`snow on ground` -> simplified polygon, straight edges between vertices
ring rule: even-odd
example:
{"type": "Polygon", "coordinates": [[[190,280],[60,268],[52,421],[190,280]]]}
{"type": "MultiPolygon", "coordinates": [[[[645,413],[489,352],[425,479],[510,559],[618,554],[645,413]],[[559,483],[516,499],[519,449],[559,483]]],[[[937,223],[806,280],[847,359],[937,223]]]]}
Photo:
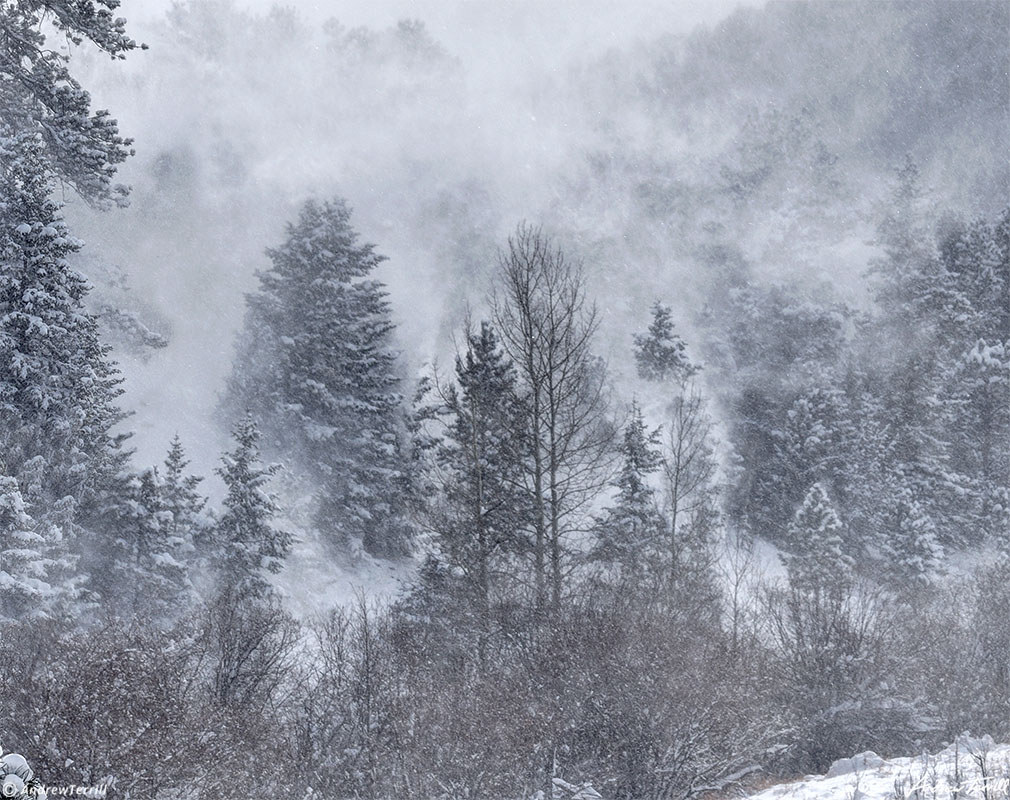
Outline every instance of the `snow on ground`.
{"type": "Polygon", "coordinates": [[[800,781],[775,786],[751,796],[751,800],[1004,800],[1010,797],[1010,745],[995,744],[990,737],[974,738],[965,735],[938,754],[884,760],[871,751],[835,762],[825,776],[810,776],[800,781]]]}
{"type": "Polygon", "coordinates": [[[409,582],[416,572],[417,562],[408,559],[401,562],[387,562],[361,554],[352,562],[340,565],[310,533],[298,532],[298,528],[288,527],[296,532],[297,540],[276,583],[285,599],[285,606],[300,619],[308,619],[337,607],[351,607],[361,600],[381,603],[390,602],[397,597],[405,582],[409,582]]]}

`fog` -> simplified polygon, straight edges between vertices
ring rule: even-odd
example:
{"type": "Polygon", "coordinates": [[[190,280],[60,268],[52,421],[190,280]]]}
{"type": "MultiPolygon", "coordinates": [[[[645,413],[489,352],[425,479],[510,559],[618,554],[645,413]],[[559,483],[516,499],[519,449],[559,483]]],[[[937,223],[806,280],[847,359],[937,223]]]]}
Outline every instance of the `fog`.
{"type": "Polygon", "coordinates": [[[176,430],[192,445],[196,466],[208,473],[222,444],[221,432],[210,422],[243,314],[243,293],[254,287],[254,272],[267,266],[263,250],[281,241],[284,224],[307,196],[344,195],[355,208],[355,225],[390,258],[381,277],[389,283],[408,370],[445,349],[445,311],[464,302],[479,303],[497,243],[521,219],[538,220],[548,208],[571,205],[559,196],[560,176],[579,170],[586,151],[602,145],[600,125],[572,92],[580,70],[611,51],[666,32],[681,35],[726,16],[731,3],[640,3],[620,7],[606,3],[305,3],[280,10],[269,3],[196,2],[177,6],[148,1],[129,8],[132,35],[150,48],[119,64],[78,53],[97,104],[114,109],[124,132],[135,139],[136,155],[119,174],[133,189],[130,208],[95,215],[72,203],[71,216],[88,245],[86,270],[101,288],[104,261],[123,270],[143,319],[170,338],[170,346],[136,359],[129,351],[116,353],[127,376],[125,406],[136,411],[129,423],[140,463],[154,463],[176,430]],[[346,29],[364,25],[377,36],[373,51],[351,64],[329,52],[334,20],[346,29]],[[405,18],[423,21],[422,46],[432,49],[413,58],[398,54],[393,28],[405,18]]]}
{"type": "MultiPolygon", "coordinates": [[[[721,797],[827,771],[811,791],[884,798],[913,791],[922,774],[861,784],[871,761],[934,751],[906,769],[953,762],[953,782],[970,762],[988,779],[1009,736],[1010,587],[1010,6],[1003,0],[687,1],[350,0],[285,5],[266,0],[17,0],[2,7],[0,268],[0,680],[10,688],[6,727],[52,786],[99,785],[141,800],[210,795],[402,798],[721,797]],[[111,169],[132,190],[120,208],[100,206],[111,169]],[[110,5],[127,17],[137,50],[105,13],[110,5]],[[126,157],[103,108],[136,151],[126,157]]],[[[0,779],[21,800],[42,798],[21,757],[0,759],[0,779]]]]}
{"type": "MultiPolygon", "coordinates": [[[[600,349],[624,379],[629,340],[651,300],[662,298],[681,312],[688,332],[712,282],[695,255],[704,242],[729,241],[749,257],[756,274],[818,284],[827,278],[846,300],[861,299],[875,204],[904,140],[881,158],[859,136],[860,125],[876,120],[875,87],[855,61],[826,66],[827,74],[856,75],[857,115],[816,110],[798,147],[809,149],[816,138],[841,156],[842,180],[831,198],[811,193],[804,163],[743,209],[726,203],[720,168],[770,156],[740,143],[749,135],[776,137],[777,113],[811,108],[803,93],[817,97],[818,79],[783,73],[801,85],[775,95],[777,79],[755,72],[745,26],[771,26],[771,35],[803,42],[805,18],[794,6],[775,6],[771,22],[731,3],[309,3],[291,7],[209,0],[174,6],[149,1],[129,8],[133,35],[150,47],[117,64],[79,52],[78,66],[98,105],[111,107],[137,151],[119,174],[133,189],[130,208],[97,214],[71,202],[70,219],[88,245],[85,269],[102,290],[104,263],[123,270],[131,296],[115,296],[171,341],[162,351],[116,351],[127,378],[124,405],[136,411],[129,423],[140,463],[156,462],[175,430],[191,443],[197,468],[209,473],[224,440],[211,418],[230,360],[247,293],[298,206],[308,197],[345,196],[355,209],[354,224],[389,259],[378,276],[389,284],[406,374],[448,352],[451,329],[465,304],[480,308],[497,248],[519,220],[541,223],[583,262],[601,305],[604,328],[600,349]],[[709,68],[702,83],[692,71],[692,59],[709,68]],[[868,153],[880,174],[865,174],[868,153]],[[396,29],[400,20],[417,20],[420,26],[396,29]]],[[[839,17],[850,26],[857,15],[843,8],[839,17]]],[[[792,56],[786,51],[776,68],[788,70],[792,56]]],[[[830,19],[832,5],[817,10],[830,19]]]]}

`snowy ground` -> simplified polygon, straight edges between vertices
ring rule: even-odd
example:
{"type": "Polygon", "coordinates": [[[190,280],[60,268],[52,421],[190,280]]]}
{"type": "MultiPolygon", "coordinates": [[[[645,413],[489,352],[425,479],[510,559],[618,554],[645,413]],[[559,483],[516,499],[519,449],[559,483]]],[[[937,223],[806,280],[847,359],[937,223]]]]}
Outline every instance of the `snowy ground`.
{"type": "Polygon", "coordinates": [[[1010,745],[996,744],[988,736],[980,739],[962,736],[956,743],[936,754],[884,760],[870,752],[836,762],[825,776],[809,776],[801,781],[775,786],[751,796],[751,800],[1004,800],[1010,797],[1010,745]]]}
{"type": "Polygon", "coordinates": [[[364,554],[352,564],[342,565],[335,563],[332,555],[327,555],[319,544],[305,534],[295,545],[276,584],[285,598],[286,607],[300,619],[308,619],[337,607],[352,607],[361,600],[383,603],[394,600],[402,588],[414,575],[416,564],[408,560],[392,563],[371,558],[364,554]]]}

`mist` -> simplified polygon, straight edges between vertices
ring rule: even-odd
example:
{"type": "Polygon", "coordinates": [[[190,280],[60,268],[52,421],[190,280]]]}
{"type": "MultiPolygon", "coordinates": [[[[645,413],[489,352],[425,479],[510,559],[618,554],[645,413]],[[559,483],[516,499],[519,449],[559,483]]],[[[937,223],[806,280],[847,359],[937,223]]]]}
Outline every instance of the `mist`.
{"type": "MultiPolygon", "coordinates": [[[[140,462],[155,463],[175,429],[193,444],[196,463],[209,474],[223,436],[210,420],[231,360],[244,309],[243,298],[304,197],[345,196],[353,206],[358,229],[389,258],[379,276],[389,285],[407,374],[449,351],[451,320],[467,304],[480,307],[502,238],[523,218],[544,223],[584,262],[604,315],[603,354],[619,365],[647,304],[659,297],[684,312],[705,303],[706,280],[695,252],[719,225],[767,279],[830,280],[843,298],[862,303],[866,289],[859,279],[872,252],[870,218],[904,142],[879,155],[842,128],[815,130],[847,164],[842,195],[860,210],[810,225],[810,202],[781,193],[746,221],[712,192],[722,158],[733,154],[750,116],[793,103],[740,64],[724,59],[714,84],[692,91],[690,66],[700,35],[733,48],[734,29],[760,11],[727,3],[647,3],[410,3],[273,5],[209,2],[165,6],[151,1],[134,9],[133,34],[151,48],[120,64],[79,53],[98,105],[113,108],[138,152],[119,176],[133,188],[129,209],[98,215],[72,204],[71,212],[93,258],[119,266],[143,310],[170,339],[168,347],[137,360],[128,352],[116,353],[128,376],[126,405],[137,412],[130,423],[140,462]],[[665,207],[655,221],[641,218],[650,193],[665,207]],[[658,68],[683,71],[668,88],[655,85],[658,68]],[[879,174],[863,174],[868,153],[879,174]],[[403,20],[417,20],[418,28],[396,28],[403,20]]],[[[782,38],[789,40],[798,15],[778,5],[782,38]]]]}
{"type": "Polygon", "coordinates": [[[0,783],[11,800],[45,800],[44,785],[147,800],[198,800],[212,796],[454,800],[839,797],[1010,797],[1001,782],[1010,741],[1010,149],[1010,4],[996,0],[745,2],[407,0],[277,3],[270,0],[10,0],[0,16],[0,681],[8,689],[0,727],[28,757],[0,752],[0,783]]]}
{"type": "MultiPolygon", "coordinates": [[[[168,7],[157,3],[139,4],[131,32],[151,48],[122,64],[91,58],[86,76],[99,105],[115,108],[123,130],[135,140],[136,155],[119,174],[133,189],[129,209],[91,215],[78,204],[70,209],[91,257],[119,266],[153,327],[168,336],[170,345],[139,360],[117,352],[127,374],[125,405],[137,412],[129,423],[141,463],[156,463],[175,430],[193,444],[195,462],[206,475],[216,462],[224,436],[210,421],[231,360],[244,309],[244,293],[255,287],[255,272],[266,267],[265,248],[277,244],[299,204],[307,197],[346,196],[362,234],[389,258],[380,277],[389,284],[408,375],[423,362],[448,352],[448,317],[466,303],[480,304],[501,238],[521,219],[539,219],[553,208],[571,224],[600,225],[585,197],[562,199],[563,183],[580,170],[586,153],[606,146],[605,122],[581,102],[586,91],[619,92],[581,73],[608,52],[663,33],[683,37],[698,24],[714,24],[733,9],[729,4],[643,4],[618,11],[607,4],[384,3],[281,7],[210,2],[168,7]],[[370,52],[334,53],[334,24],[346,31],[363,25],[375,39],[370,52]],[[423,22],[415,54],[400,53],[395,25],[406,18],[423,22]]],[[[607,314],[626,324],[623,303],[642,293],[633,287],[634,296],[614,298],[607,314]]],[[[648,121],[623,120],[621,133],[645,129],[648,121]]],[[[613,233],[601,228],[594,238],[622,235],[618,218],[613,233]]],[[[601,266],[587,264],[593,278],[606,282],[601,266]]],[[[662,257],[650,252],[650,272],[662,257]]]]}

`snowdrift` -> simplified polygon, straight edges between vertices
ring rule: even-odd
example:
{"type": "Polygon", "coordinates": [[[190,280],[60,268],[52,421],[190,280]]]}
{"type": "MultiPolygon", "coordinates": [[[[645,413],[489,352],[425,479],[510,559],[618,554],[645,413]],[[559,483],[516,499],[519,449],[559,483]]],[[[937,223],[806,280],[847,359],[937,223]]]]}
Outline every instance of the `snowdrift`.
{"type": "Polygon", "coordinates": [[[824,776],[809,776],[800,781],[778,785],[751,795],[751,800],[1005,800],[1010,797],[1010,745],[994,743],[990,737],[976,738],[964,735],[940,753],[884,760],[871,751],[836,761],[824,776]]]}

